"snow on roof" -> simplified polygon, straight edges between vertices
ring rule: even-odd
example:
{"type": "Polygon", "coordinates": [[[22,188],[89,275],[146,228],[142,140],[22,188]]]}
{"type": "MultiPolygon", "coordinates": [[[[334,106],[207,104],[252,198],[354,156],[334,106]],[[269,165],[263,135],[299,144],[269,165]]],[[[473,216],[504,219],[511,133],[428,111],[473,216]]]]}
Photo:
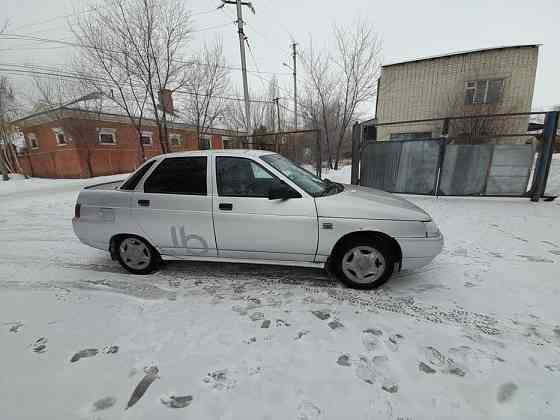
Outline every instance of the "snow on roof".
{"type": "Polygon", "coordinates": [[[438,55],[429,56],[401,61],[396,62],[382,65],[382,67],[388,67],[402,64],[406,64],[411,63],[428,60],[432,60],[441,58],[445,58],[455,56],[490,51],[506,49],[523,48],[529,48],[538,47],[543,44],[520,44],[522,45],[502,46],[494,47],[477,49],[461,51],[438,55]]]}

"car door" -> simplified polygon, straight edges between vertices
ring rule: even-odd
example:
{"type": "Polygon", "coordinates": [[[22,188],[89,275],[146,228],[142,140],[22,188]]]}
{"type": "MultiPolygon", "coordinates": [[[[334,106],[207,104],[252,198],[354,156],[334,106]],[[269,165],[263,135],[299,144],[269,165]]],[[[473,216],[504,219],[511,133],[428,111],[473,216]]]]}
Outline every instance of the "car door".
{"type": "Polygon", "coordinates": [[[216,239],[219,256],[246,259],[260,259],[294,261],[314,261],[318,237],[318,227],[314,199],[302,191],[297,191],[293,186],[289,187],[298,193],[299,198],[269,200],[269,189],[272,184],[283,182],[257,160],[244,157],[216,155],[215,160],[215,182],[213,208],[216,239]]]}
{"type": "Polygon", "coordinates": [[[132,214],[148,238],[160,251],[163,255],[180,256],[217,256],[212,216],[212,186],[207,156],[189,156],[185,157],[171,157],[163,158],[160,162],[137,188],[133,196],[132,209],[132,214]]]}

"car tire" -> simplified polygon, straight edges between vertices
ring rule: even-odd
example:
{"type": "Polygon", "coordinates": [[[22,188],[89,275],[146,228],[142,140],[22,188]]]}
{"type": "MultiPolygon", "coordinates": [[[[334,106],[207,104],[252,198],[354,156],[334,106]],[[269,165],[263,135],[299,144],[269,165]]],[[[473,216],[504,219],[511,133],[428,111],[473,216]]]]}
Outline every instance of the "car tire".
{"type": "Polygon", "coordinates": [[[131,273],[139,275],[145,275],[157,271],[161,261],[161,257],[158,251],[144,239],[139,236],[128,235],[121,238],[116,244],[116,258],[124,269],[131,273]]]}
{"type": "Polygon", "coordinates": [[[393,272],[397,259],[387,242],[381,239],[359,238],[347,240],[341,245],[332,258],[331,267],[333,271],[337,276],[346,286],[356,289],[375,289],[388,281],[393,272]]]}

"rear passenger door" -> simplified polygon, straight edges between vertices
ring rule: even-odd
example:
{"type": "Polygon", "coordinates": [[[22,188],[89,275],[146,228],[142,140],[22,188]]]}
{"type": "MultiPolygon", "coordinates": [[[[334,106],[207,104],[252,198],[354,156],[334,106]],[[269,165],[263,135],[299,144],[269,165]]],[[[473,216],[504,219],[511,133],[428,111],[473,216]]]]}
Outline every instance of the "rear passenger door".
{"type": "Polygon", "coordinates": [[[171,157],[163,158],[160,162],[137,188],[134,194],[132,204],[132,213],[150,241],[165,255],[178,256],[217,256],[212,217],[212,186],[207,156],[190,156],[188,157],[171,157]]]}

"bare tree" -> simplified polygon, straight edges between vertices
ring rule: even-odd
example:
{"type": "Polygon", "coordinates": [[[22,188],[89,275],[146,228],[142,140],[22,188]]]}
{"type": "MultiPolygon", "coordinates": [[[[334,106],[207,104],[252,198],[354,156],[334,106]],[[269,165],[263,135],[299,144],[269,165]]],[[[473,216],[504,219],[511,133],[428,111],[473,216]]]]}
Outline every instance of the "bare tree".
{"type": "MultiPolygon", "coordinates": [[[[261,93],[254,92],[250,92],[250,97],[252,98],[251,109],[251,117],[250,126],[259,131],[267,131],[271,128],[266,126],[267,116],[271,103],[267,96],[261,93]]],[[[243,101],[239,100],[233,100],[228,103],[225,114],[226,125],[231,129],[238,129],[241,127],[247,127],[245,109],[243,101]]],[[[240,93],[235,91],[234,92],[235,97],[239,97],[240,93]]]]}
{"type": "Polygon", "coordinates": [[[364,20],[357,20],[350,29],[334,25],[334,32],[336,44],[332,52],[316,50],[311,39],[309,47],[302,54],[303,66],[306,78],[304,90],[310,97],[303,105],[305,115],[313,115],[320,123],[326,148],[328,165],[337,169],[343,142],[348,139],[349,128],[352,122],[358,118],[361,106],[373,100],[376,94],[378,77],[380,70],[380,59],[381,43],[372,26],[364,20]]]}
{"type": "Polygon", "coordinates": [[[117,102],[122,105],[129,116],[135,117],[134,113],[139,109],[143,109],[147,99],[150,104],[158,129],[163,152],[168,152],[167,114],[160,106],[160,94],[164,91],[177,89],[184,86],[187,63],[181,59],[190,40],[191,28],[191,21],[183,2],[179,0],[103,0],[84,6],[90,11],[85,14],[77,14],[76,20],[71,24],[73,32],[83,47],[80,53],[81,70],[85,75],[92,73],[89,79],[108,84],[117,94],[117,102]]]}
{"type": "Polygon", "coordinates": [[[61,121],[62,126],[68,139],[80,148],[81,152],[85,154],[85,160],[87,165],[88,177],[95,176],[92,165],[93,151],[97,144],[97,136],[90,125],[83,123],[83,119],[100,120],[103,104],[113,102],[111,98],[106,97],[102,92],[90,91],[92,86],[84,81],[69,81],[64,78],[46,78],[34,77],[34,84],[38,99],[34,107],[34,112],[49,111],[52,116],[61,121]],[[74,118],[75,113],[82,113],[79,118],[74,118]],[[73,112],[69,113],[70,108],[73,112]]]}
{"type": "Polygon", "coordinates": [[[17,114],[15,95],[14,90],[6,77],[0,75],[0,170],[2,173],[2,178],[5,182],[10,179],[8,173],[8,163],[10,155],[13,151],[13,146],[10,140],[15,133],[15,128],[11,123],[17,114]]]}
{"type": "Polygon", "coordinates": [[[217,40],[212,46],[205,45],[202,50],[193,59],[193,64],[187,71],[185,77],[185,87],[193,96],[186,102],[183,109],[186,122],[196,127],[197,140],[214,125],[215,121],[225,116],[226,110],[226,103],[225,96],[229,89],[230,79],[225,59],[221,40],[217,40]]]}

